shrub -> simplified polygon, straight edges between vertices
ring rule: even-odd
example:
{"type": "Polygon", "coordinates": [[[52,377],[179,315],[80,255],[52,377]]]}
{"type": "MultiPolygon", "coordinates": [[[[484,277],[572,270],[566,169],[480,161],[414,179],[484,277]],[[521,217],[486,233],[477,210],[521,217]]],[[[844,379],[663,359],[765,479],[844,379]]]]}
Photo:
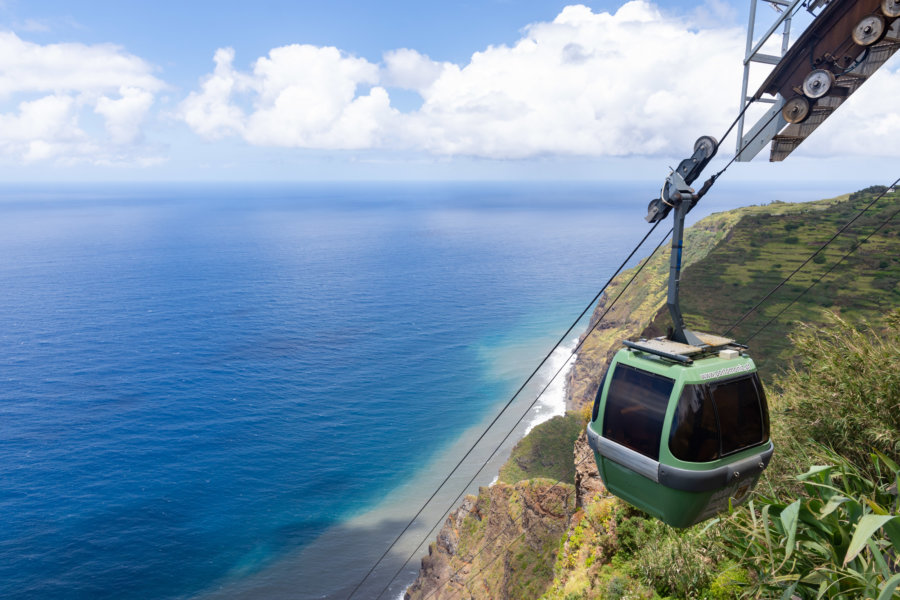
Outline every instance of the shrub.
{"type": "Polygon", "coordinates": [[[728,552],[754,573],[753,583],[737,582],[744,588],[745,596],[772,598],[876,598],[886,600],[900,597],[895,591],[900,583],[900,504],[897,497],[896,485],[900,478],[900,467],[881,453],[870,454],[868,471],[877,475],[869,476],[842,457],[832,453],[833,465],[815,466],[799,477],[805,491],[797,499],[787,502],[761,496],[738,511],[733,519],[735,527],[726,532],[728,552]]]}
{"type": "Polygon", "coordinates": [[[896,462],[900,461],[900,361],[900,311],[896,311],[886,319],[886,331],[880,332],[866,325],[857,330],[839,316],[830,313],[828,320],[830,326],[824,329],[802,324],[791,338],[802,364],[776,381],[782,392],[777,408],[782,413],[772,420],[776,426],[776,444],[785,440],[784,448],[797,448],[797,440],[802,446],[807,437],[821,445],[831,447],[837,453],[865,470],[870,468],[869,453],[875,448],[896,462]]]}

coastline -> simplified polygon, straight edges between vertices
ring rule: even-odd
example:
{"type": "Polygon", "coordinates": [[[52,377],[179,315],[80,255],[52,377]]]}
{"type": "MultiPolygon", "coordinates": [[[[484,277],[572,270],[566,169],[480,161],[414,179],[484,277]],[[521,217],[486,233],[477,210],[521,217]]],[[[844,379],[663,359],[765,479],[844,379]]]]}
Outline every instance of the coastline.
{"type": "MultiPolygon", "coordinates": [[[[507,398],[500,398],[495,409],[440,451],[411,478],[390,492],[376,506],[327,530],[315,540],[297,552],[282,557],[256,573],[235,572],[215,587],[193,597],[199,600],[249,599],[288,596],[305,600],[345,599],[402,531],[418,509],[424,505],[433,491],[474,444],[474,448],[445,486],[425,508],[356,593],[353,598],[375,598],[384,590],[395,573],[401,572],[380,598],[401,599],[418,575],[420,559],[444,523],[447,514],[454,510],[466,495],[478,493],[479,488],[492,485],[513,447],[537,425],[565,412],[569,373],[576,359],[571,353],[579,339],[573,336],[557,349],[532,381],[479,442],[475,443],[507,398]],[[533,407],[527,408],[557,370],[558,375],[533,407]],[[510,429],[513,433],[500,446],[493,457],[487,459],[510,429]]],[[[523,346],[536,347],[535,340],[493,349],[493,357],[508,352],[507,356],[487,366],[493,377],[516,379],[505,366],[515,363],[523,346]]]]}

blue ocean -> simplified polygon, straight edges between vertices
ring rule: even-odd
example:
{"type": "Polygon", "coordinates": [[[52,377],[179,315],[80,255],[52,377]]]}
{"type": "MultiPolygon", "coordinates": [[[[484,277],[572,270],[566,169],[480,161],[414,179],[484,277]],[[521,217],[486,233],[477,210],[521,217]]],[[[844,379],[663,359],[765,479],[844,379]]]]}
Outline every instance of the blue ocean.
{"type": "MultiPolygon", "coordinates": [[[[260,597],[345,598],[478,433],[540,361],[648,228],[643,218],[654,184],[383,184],[298,185],[120,185],[8,186],[0,190],[0,592],[4,599],[213,598],[260,597]]],[[[812,200],[849,190],[723,188],[724,193],[709,195],[690,217],[768,200],[812,200]]],[[[524,419],[524,424],[563,410],[559,386],[524,419]]],[[[372,588],[353,597],[373,598],[393,575],[393,566],[375,570],[372,588]]],[[[397,598],[419,565],[414,559],[384,597],[397,598]]],[[[488,483],[495,473],[484,472],[476,483],[488,483]]]]}

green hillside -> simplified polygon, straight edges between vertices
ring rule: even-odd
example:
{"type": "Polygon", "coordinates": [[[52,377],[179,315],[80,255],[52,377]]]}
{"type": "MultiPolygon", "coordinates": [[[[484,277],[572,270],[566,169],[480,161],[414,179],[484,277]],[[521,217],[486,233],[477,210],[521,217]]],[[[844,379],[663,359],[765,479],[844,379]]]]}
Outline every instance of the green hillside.
{"type": "MultiPolygon", "coordinates": [[[[767,384],[792,361],[788,334],[796,321],[819,323],[823,307],[852,318],[865,318],[878,323],[886,312],[900,304],[900,219],[887,221],[900,206],[900,192],[886,194],[826,247],[822,247],[885,189],[879,185],[850,195],[807,203],[774,202],[710,215],[686,230],[680,301],[688,328],[722,335],[818,250],[822,250],[728,334],[743,344],[747,342],[767,384]]],[[[621,340],[662,335],[672,323],[665,305],[670,257],[668,245],[657,252],[628,288],[624,287],[638,268],[625,272],[615,279],[593,313],[592,324],[605,313],[602,324],[586,336],[568,380],[569,410],[579,410],[591,402],[610,356],[621,347],[621,340]]]]}
{"type": "MultiPolygon", "coordinates": [[[[823,308],[837,312],[852,320],[865,319],[877,323],[890,310],[900,305],[900,219],[888,222],[880,231],[875,232],[900,206],[899,193],[884,196],[808,263],[730,334],[739,341],[749,340],[754,357],[768,380],[791,361],[792,353],[786,333],[796,321],[820,323],[823,308]],[[796,300],[780,317],[776,315],[796,300]]],[[[706,256],[690,265],[682,277],[683,308],[689,327],[713,333],[725,332],[860,212],[885,188],[878,186],[836,199],[800,204],[777,203],[740,210],[740,220],[727,236],[706,256]]],[[[668,321],[668,314],[660,314],[656,320],[657,328],[668,321]]]]}

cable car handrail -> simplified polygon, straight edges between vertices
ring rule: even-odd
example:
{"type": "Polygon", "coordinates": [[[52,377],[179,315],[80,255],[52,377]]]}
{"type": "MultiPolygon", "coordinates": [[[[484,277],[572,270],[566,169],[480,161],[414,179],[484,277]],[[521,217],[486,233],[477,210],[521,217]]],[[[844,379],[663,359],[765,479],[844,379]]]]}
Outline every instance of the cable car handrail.
{"type": "Polygon", "coordinates": [[[693,364],[693,359],[687,356],[667,352],[660,349],[634,342],[633,342],[624,339],[623,344],[627,347],[637,350],[647,352],[674,361],[684,364],[689,365],[693,364]]]}

